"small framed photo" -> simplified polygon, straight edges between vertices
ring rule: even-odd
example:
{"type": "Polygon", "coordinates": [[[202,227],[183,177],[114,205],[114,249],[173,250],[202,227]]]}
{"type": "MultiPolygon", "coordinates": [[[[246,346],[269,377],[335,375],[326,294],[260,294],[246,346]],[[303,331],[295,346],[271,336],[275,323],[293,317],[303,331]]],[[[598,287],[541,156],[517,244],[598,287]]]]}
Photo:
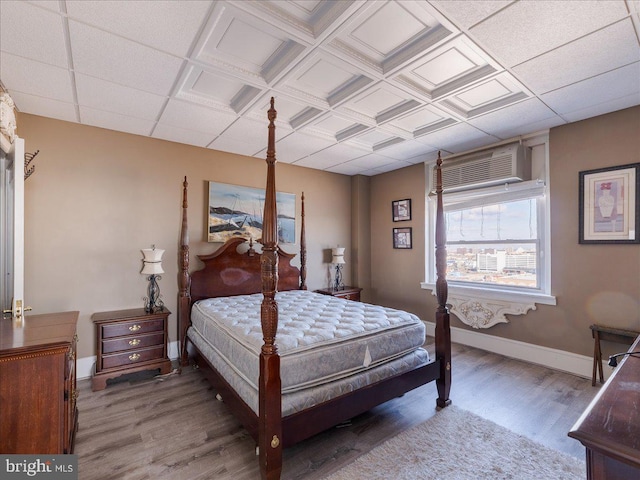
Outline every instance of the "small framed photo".
{"type": "Polygon", "coordinates": [[[412,227],[405,227],[403,228],[393,228],[393,249],[412,249],[412,227]]]}
{"type": "Polygon", "coordinates": [[[617,244],[640,243],[640,163],[625,165],[579,172],[579,244],[617,244]]]}
{"type": "Polygon", "coordinates": [[[403,221],[407,221],[411,220],[411,199],[404,199],[402,200],[397,200],[392,202],[392,213],[394,222],[403,221]]]}

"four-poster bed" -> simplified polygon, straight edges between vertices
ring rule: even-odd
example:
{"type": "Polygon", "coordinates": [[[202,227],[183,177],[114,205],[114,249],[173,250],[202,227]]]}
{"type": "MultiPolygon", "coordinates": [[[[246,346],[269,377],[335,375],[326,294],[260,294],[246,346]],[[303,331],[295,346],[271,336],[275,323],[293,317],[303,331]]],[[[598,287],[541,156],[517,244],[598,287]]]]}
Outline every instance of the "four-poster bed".
{"type": "Polygon", "coordinates": [[[338,424],[417,387],[436,379],[438,394],[437,405],[442,408],[449,404],[451,354],[448,310],[446,304],[445,259],[440,158],[437,171],[438,216],[436,234],[437,297],[439,305],[436,314],[436,359],[431,359],[422,347],[425,337],[424,324],[415,315],[397,310],[332,297],[306,291],[306,246],[304,222],[304,193],[302,197],[301,264],[300,270],[290,263],[294,256],[278,247],[275,176],[275,111],[272,97],[268,117],[267,179],[262,236],[262,253],[256,253],[251,242],[248,249],[240,254],[239,249],[247,240],[233,237],[211,255],[198,256],[205,267],[190,274],[187,214],[187,179],[183,185],[183,212],[181,232],[181,269],[179,279],[179,332],[183,366],[188,363],[188,348],[193,351],[194,360],[223,400],[258,443],[261,478],[278,479],[282,468],[282,449],[338,424]]]}

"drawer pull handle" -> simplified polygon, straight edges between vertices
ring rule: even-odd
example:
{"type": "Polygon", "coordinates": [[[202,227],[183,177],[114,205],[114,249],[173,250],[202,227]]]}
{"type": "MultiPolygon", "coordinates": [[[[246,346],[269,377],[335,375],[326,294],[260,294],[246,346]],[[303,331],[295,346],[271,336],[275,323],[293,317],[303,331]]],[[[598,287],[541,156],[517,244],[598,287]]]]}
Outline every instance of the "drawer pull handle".
{"type": "Polygon", "coordinates": [[[139,325],[133,325],[129,327],[129,329],[130,331],[135,332],[141,329],[142,327],[139,325]]]}
{"type": "Polygon", "coordinates": [[[139,345],[141,341],[138,339],[133,339],[128,342],[130,346],[135,346],[139,345]]]}
{"type": "Polygon", "coordinates": [[[140,355],[136,353],[129,355],[129,360],[134,361],[139,359],[140,357],[140,355]]]}

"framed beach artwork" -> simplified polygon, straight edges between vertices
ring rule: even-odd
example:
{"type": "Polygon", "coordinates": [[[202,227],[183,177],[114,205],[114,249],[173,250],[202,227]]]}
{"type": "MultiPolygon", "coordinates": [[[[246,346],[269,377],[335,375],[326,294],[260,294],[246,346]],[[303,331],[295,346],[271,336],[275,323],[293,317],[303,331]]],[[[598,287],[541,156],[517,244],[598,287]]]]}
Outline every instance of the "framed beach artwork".
{"type": "MultiPolygon", "coordinates": [[[[265,194],[264,189],[227,184],[209,181],[207,227],[207,242],[224,242],[233,237],[253,238],[255,242],[262,238],[262,229],[265,194]]],[[[276,192],[277,211],[278,243],[295,243],[295,194],[276,192]]]]}
{"type": "Polygon", "coordinates": [[[611,244],[640,243],[640,163],[625,165],[579,172],[579,244],[611,244]]]}

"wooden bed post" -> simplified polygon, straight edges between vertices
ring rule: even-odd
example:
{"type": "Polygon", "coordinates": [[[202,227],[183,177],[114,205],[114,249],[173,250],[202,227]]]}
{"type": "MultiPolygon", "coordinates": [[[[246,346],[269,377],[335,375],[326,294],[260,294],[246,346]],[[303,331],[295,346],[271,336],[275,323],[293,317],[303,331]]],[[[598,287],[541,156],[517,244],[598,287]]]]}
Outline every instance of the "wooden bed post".
{"type": "Polygon", "coordinates": [[[261,320],[264,344],[261,349],[260,358],[259,401],[259,423],[258,442],[261,479],[280,479],[282,467],[282,427],[280,361],[275,340],[278,323],[278,306],[275,298],[278,280],[278,238],[275,175],[275,125],[276,113],[273,96],[268,113],[269,125],[268,144],[266,160],[267,164],[267,176],[262,235],[261,273],[263,298],[261,306],[261,320]]]}
{"type": "Polygon", "coordinates": [[[300,257],[301,261],[300,276],[300,290],[307,290],[306,279],[306,244],[305,221],[305,201],[304,192],[302,192],[301,201],[301,223],[300,246],[300,257]]]}
{"type": "Polygon", "coordinates": [[[451,347],[449,310],[447,304],[448,288],[446,280],[446,235],[444,218],[442,194],[443,190],[440,152],[438,152],[436,175],[436,188],[437,204],[435,234],[436,249],[435,250],[437,279],[436,284],[436,293],[438,304],[436,312],[436,328],[435,332],[436,346],[436,358],[440,363],[440,374],[436,382],[438,394],[437,406],[442,408],[452,404],[449,396],[451,384],[451,347]]]}
{"type": "Polygon", "coordinates": [[[187,190],[188,186],[187,177],[185,176],[183,184],[182,219],[181,231],[180,262],[180,270],[178,282],[179,289],[178,310],[179,345],[181,350],[180,366],[188,366],[187,337],[186,333],[190,320],[190,306],[191,301],[190,290],[189,261],[189,237],[188,230],[187,209],[188,205],[187,200],[187,190]]]}

